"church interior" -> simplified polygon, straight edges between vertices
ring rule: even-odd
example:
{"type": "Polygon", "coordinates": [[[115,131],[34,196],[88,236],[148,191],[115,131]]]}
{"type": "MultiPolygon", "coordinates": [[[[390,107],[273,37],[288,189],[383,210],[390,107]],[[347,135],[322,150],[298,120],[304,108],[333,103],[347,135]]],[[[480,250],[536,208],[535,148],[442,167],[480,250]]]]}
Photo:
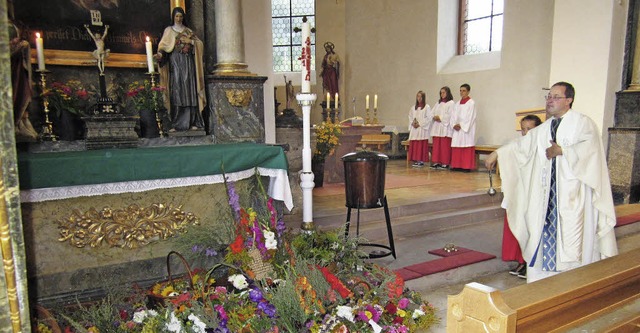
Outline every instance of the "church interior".
{"type": "Polygon", "coordinates": [[[175,295],[160,295],[161,309],[190,309],[180,317],[170,310],[162,321],[149,310],[126,309],[116,332],[156,331],[192,332],[258,332],[632,332],[640,330],[640,139],[640,0],[547,0],[543,1],[411,0],[136,0],[4,0],[0,6],[0,47],[1,85],[0,170],[0,244],[4,264],[0,274],[0,332],[63,332],[56,320],[71,322],[72,332],[98,332],[98,327],[54,315],[62,307],[86,310],[90,304],[104,304],[106,284],[140,286],[151,299],[160,281],[169,281],[161,291],[176,288],[171,275],[184,274],[190,293],[246,312],[192,307],[175,295]],[[550,88],[561,80],[575,86],[574,109],[592,120],[600,137],[615,211],[618,255],[535,282],[510,273],[516,263],[502,259],[503,228],[506,224],[501,164],[489,171],[484,162],[497,150],[521,137],[520,119],[532,113],[546,120],[550,88]],[[408,114],[416,102],[416,92],[423,91],[431,108],[439,103],[441,87],[449,87],[457,102],[461,85],[468,84],[476,109],[473,163],[471,173],[411,164],[408,114]],[[464,10],[474,1],[501,11],[491,51],[464,54],[464,10]],[[328,232],[346,243],[315,269],[291,264],[297,252],[318,255],[319,237],[328,232]],[[250,271],[251,292],[220,295],[209,279],[228,280],[228,289],[243,290],[242,270],[250,271]],[[283,271],[290,275],[291,294],[270,278],[283,271]],[[195,286],[195,262],[207,268],[201,292],[195,286]],[[270,315],[290,298],[296,298],[291,314],[270,315]],[[282,23],[292,40],[276,46],[282,23]],[[327,142],[319,171],[316,154],[322,142],[327,142]],[[321,319],[301,322],[283,317],[321,319]],[[212,241],[216,246],[200,247],[202,241],[212,241]],[[313,290],[320,283],[332,291],[313,290]],[[29,78],[17,85],[16,74],[29,78]],[[361,305],[363,312],[344,313],[361,305]],[[348,276],[341,287],[337,277],[348,276]],[[253,307],[239,301],[254,300],[253,307]]]}

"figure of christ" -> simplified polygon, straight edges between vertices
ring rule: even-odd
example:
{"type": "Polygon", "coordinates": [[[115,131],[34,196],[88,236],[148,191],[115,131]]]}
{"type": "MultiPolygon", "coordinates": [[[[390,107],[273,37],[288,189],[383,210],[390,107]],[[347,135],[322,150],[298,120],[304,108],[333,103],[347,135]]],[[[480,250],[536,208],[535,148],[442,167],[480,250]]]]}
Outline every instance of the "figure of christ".
{"type": "Polygon", "coordinates": [[[92,38],[96,45],[96,49],[92,53],[93,57],[97,60],[97,64],[101,75],[104,73],[104,63],[109,54],[110,50],[108,49],[105,50],[105,45],[104,40],[108,33],[109,25],[105,25],[104,35],[98,32],[94,34],[90,29],[88,24],[85,24],[84,26],[89,34],[92,38]]]}

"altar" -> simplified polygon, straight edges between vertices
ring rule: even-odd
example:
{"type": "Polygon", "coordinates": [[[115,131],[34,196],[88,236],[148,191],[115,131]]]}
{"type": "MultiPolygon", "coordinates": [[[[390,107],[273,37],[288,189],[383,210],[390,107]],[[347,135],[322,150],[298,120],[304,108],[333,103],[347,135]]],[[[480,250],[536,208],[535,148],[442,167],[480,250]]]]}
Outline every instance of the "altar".
{"type": "Polygon", "coordinates": [[[190,146],[178,146],[18,154],[21,202],[30,288],[30,292],[41,304],[51,304],[89,298],[107,283],[150,283],[166,278],[166,256],[184,236],[181,230],[187,223],[213,235],[221,233],[222,220],[228,218],[230,210],[224,181],[234,181],[237,192],[241,194],[257,194],[256,173],[263,177],[267,194],[289,209],[293,206],[287,169],[288,163],[281,147],[261,144],[246,143],[190,146]],[[145,238],[143,234],[150,229],[160,230],[162,235],[145,238]]]}
{"type": "Polygon", "coordinates": [[[371,134],[381,134],[382,132],[383,125],[365,125],[361,126],[343,126],[339,144],[332,155],[328,156],[325,161],[325,166],[324,181],[328,183],[344,183],[344,166],[341,158],[348,153],[353,152],[358,148],[358,143],[361,139],[362,135],[371,134]]]}

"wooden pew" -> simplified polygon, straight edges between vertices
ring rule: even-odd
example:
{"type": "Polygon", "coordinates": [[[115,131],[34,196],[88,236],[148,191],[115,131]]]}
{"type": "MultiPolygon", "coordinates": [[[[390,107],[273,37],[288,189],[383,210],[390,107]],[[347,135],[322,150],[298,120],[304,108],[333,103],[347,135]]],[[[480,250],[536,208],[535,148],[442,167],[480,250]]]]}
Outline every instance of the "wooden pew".
{"type": "Polygon", "coordinates": [[[390,134],[363,134],[358,144],[361,145],[363,149],[366,149],[368,145],[377,145],[377,151],[381,151],[383,146],[389,144],[391,140],[390,134]]]}
{"type": "Polygon", "coordinates": [[[587,328],[591,325],[606,326],[606,330],[598,329],[597,332],[640,332],[640,313],[621,309],[631,305],[640,307],[640,248],[616,256],[548,278],[502,291],[476,283],[467,284],[460,294],[448,296],[447,323],[447,332],[509,332],[562,332],[572,328],[587,328]],[[597,320],[605,315],[609,315],[605,323],[597,320]]]}

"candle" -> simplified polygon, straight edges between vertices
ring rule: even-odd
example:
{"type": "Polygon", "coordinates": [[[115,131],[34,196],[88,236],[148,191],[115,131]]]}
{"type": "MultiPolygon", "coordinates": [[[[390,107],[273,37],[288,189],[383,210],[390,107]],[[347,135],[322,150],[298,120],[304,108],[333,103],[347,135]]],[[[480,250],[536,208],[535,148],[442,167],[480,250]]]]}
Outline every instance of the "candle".
{"type": "Polygon", "coordinates": [[[310,26],[305,16],[303,20],[301,33],[302,48],[301,60],[302,62],[302,70],[301,75],[302,79],[301,92],[304,93],[310,93],[311,67],[311,53],[310,26]]]}
{"type": "Polygon", "coordinates": [[[366,101],[365,106],[366,104],[366,109],[369,109],[369,95],[366,95],[366,101]]]}
{"type": "Polygon", "coordinates": [[[36,33],[36,46],[37,54],[38,70],[45,70],[44,50],[43,47],[43,38],[40,37],[40,33],[36,33]]]}
{"type": "Polygon", "coordinates": [[[330,106],[330,94],[331,93],[327,92],[326,97],[326,103],[328,109],[330,106]]]}
{"type": "Polygon", "coordinates": [[[378,96],[376,93],[374,96],[374,109],[377,109],[378,101],[378,96]]]}
{"type": "Polygon", "coordinates": [[[335,94],[334,108],[337,109],[338,109],[339,102],[337,101],[339,101],[339,97],[337,91],[335,94]]]}
{"type": "Polygon", "coordinates": [[[145,44],[147,61],[148,69],[149,73],[154,73],[155,71],[153,61],[153,57],[152,44],[149,35],[148,37],[147,35],[145,44]]]}

